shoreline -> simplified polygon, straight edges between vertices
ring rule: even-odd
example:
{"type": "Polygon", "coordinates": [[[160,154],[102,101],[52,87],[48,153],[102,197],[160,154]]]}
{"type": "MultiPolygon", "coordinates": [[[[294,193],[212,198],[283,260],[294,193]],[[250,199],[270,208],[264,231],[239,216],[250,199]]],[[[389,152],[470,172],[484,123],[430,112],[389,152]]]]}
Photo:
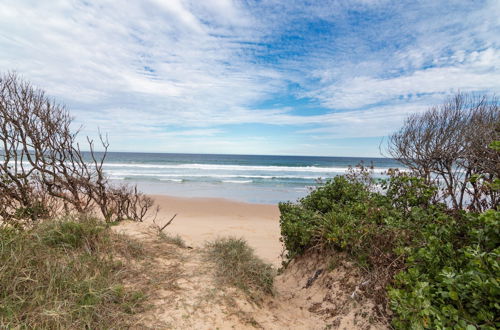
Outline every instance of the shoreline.
{"type": "MultiPolygon", "coordinates": [[[[294,201],[305,196],[308,191],[306,186],[301,187],[281,186],[259,185],[248,183],[233,183],[195,182],[190,181],[182,182],[160,181],[130,181],[129,184],[137,186],[140,191],[150,196],[164,196],[186,198],[205,199],[218,199],[253,204],[277,205],[279,202],[294,201]]],[[[124,183],[121,180],[111,180],[113,185],[119,185],[124,183]]]]}

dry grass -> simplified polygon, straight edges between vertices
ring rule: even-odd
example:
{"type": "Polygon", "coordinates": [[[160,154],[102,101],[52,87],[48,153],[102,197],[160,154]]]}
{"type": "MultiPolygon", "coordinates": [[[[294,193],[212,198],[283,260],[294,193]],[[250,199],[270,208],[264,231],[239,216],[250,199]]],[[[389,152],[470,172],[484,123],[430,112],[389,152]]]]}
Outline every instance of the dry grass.
{"type": "Polygon", "coordinates": [[[142,250],[140,245],[113,233],[101,222],[91,219],[66,220],[64,221],[48,222],[28,231],[20,231],[5,227],[0,227],[0,328],[117,328],[126,327],[131,315],[139,309],[144,298],[143,292],[125,287],[123,283],[128,271],[126,259],[131,261],[141,257],[142,250]]]}
{"type": "Polygon", "coordinates": [[[233,286],[241,289],[254,299],[259,297],[261,293],[269,294],[273,294],[273,280],[275,275],[275,271],[271,265],[266,263],[256,256],[252,248],[250,248],[244,239],[228,237],[230,238],[220,238],[206,244],[206,253],[207,259],[215,264],[215,275],[217,280],[220,284],[233,286]]]}
{"type": "Polygon", "coordinates": [[[181,248],[185,248],[188,246],[187,245],[183,238],[179,235],[178,234],[174,235],[167,232],[164,232],[160,231],[159,234],[158,233],[160,239],[170,244],[176,245],[177,246],[181,248]]]}

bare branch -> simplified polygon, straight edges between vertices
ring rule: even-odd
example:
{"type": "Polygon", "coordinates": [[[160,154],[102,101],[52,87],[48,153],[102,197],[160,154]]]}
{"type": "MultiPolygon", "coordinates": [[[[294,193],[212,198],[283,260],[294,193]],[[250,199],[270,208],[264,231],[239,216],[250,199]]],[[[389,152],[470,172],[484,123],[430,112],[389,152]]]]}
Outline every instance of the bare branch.
{"type": "Polygon", "coordinates": [[[63,105],[58,104],[46,96],[43,91],[35,88],[12,73],[0,76],[0,150],[2,159],[0,166],[0,220],[6,222],[31,220],[33,222],[40,218],[54,216],[63,208],[66,213],[76,212],[81,213],[99,211],[106,221],[115,221],[123,219],[143,220],[153,204],[152,199],[132,188],[126,186],[111,187],[104,173],[104,164],[109,146],[108,138],[99,131],[99,139],[104,152],[99,155],[95,150],[94,140],[87,138],[89,154],[84,153],[76,141],[79,130],[73,132],[70,127],[73,119],[63,105]]]}
{"type": "Polygon", "coordinates": [[[500,154],[488,147],[491,142],[500,139],[500,109],[498,99],[484,95],[458,93],[439,106],[431,108],[423,114],[415,114],[408,117],[404,125],[400,130],[388,138],[388,150],[389,154],[430,183],[436,184],[441,187],[441,200],[446,201],[452,205],[455,210],[466,208],[478,211],[498,206],[498,192],[490,189],[492,181],[500,176],[500,154]]]}

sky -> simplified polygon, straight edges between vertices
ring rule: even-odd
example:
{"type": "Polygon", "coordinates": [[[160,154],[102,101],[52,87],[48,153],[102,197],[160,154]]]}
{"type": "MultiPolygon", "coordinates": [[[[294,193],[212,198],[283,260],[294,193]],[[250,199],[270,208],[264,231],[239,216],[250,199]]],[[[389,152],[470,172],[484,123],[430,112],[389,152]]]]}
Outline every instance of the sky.
{"type": "Polygon", "coordinates": [[[139,1],[0,0],[0,72],[15,71],[67,108],[74,117],[75,128],[82,127],[81,136],[95,137],[98,130],[109,135],[110,151],[253,154],[341,156],[380,156],[387,136],[399,128],[408,114],[422,111],[441,102],[457,91],[500,94],[500,0],[436,1],[418,1],[353,0],[349,1],[239,0],[148,0],[139,1]]]}

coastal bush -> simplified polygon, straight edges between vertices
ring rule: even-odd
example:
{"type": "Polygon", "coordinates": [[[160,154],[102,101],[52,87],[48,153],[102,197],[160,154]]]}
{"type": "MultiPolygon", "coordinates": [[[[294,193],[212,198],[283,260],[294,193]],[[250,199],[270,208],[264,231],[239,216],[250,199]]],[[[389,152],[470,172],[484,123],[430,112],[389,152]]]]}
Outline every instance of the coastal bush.
{"type": "Polygon", "coordinates": [[[139,192],[134,187],[122,186],[111,186],[104,174],[103,167],[109,145],[107,139],[100,135],[102,153],[95,152],[95,142],[87,137],[89,152],[83,153],[78,142],[78,131],[72,131],[73,118],[65,108],[44,94],[42,90],[35,88],[12,73],[0,76],[0,222],[19,227],[32,225],[41,219],[53,218],[65,214],[100,212],[103,219],[107,222],[129,219],[141,222],[153,205],[152,199],[139,192]]]}
{"type": "MultiPolygon", "coordinates": [[[[320,248],[329,247],[349,252],[354,255],[358,254],[367,257],[365,252],[370,250],[369,245],[377,241],[377,249],[385,249],[380,251],[372,251],[372,253],[391,253],[397,240],[407,241],[409,232],[423,225],[438,216],[446,216],[442,204],[432,204],[435,188],[426,184],[421,180],[404,173],[393,171],[389,180],[378,181],[380,185],[386,190],[386,194],[371,191],[369,186],[347,176],[337,176],[316,189],[296,203],[280,203],[280,222],[282,238],[288,254],[287,258],[292,258],[310,248],[320,248]]],[[[419,237],[415,236],[410,239],[415,240],[419,237]]]]}
{"type": "Polygon", "coordinates": [[[206,253],[207,259],[215,264],[215,275],[220,284],[233,286],[241,289],[247,293],[252,299],[257,300],[260,293],[273,294],[273,281],[275,272],[272,266],[266,263],[256,256],[252,248],[250,248],[244,239],[228,237],[230,238],[220,238],[206,244],[206,253]]]}
{"type": "Polygon", "coordinates": [[[372,292],[383,304],[388,303],[393,311],[393,325],[399,329],[495,329],[500,327],[500,288],[499,284],[500,222],[499,202],[500,186],[500,108],[497,98],[459,93],[442,104],[423,113],[411,115],[400,130],[389,138],[389,153],[406,166],[409,172],[389,170],[386,179],[372,180],[362,165],[360,174],[351,173],[327,181],[296,203],[279,203],[282,240],[289,260],[309,249],[333,249],[345,252],[371,274],[372,292]]]}
{"type": "Polygon", "coordinates": [[[499,211],[489,210],[481,214],[451,211],[447,209],[446,204],[436,201],[437,187],[407,173],[391,172],[389,179],[377,182],[384,188],[384,192],[377,192],[347,176],[334,177],[296,203],[283,203],[279,205],[281,214],[280,219],[282,239],[290,259],[310,249],[331,249],[347,252],[361,267],[370,272],[374,283],[372,293],[383,301],[387,301],[394,312],[394,326],[401,329],[414,328],[481,327],[486,329],[500,326],[499,309],[500,287],[497,279],[500,236],[499,211]]]}
{"type": "Polygon", "coordinates": [[[407,118],[402,128],[389,137],[387,148],[391,157],[399,161],[428,183],[432,182],[439,187],[440,198],[447,201],[453,209],[457,211],[466,208],[472,211],[478,212],[497,207],[499,202],[499,192],[491,188],[491,182],[500,176],[500,153],[488,147],[491,141],[500,140],[500,105],[498,97],[468,93],[457,93],[438,106],[432,107],[424,112],[411,115],[407,118]]]}
{"type": "Polygon", "coordinates": [[[312,191],[309,195],[303,198],[296,204],[288,202],[279,204],[281,215],[280,220],[282,239],[285,245],[289,259],[309,248],[330,246],[342,249],[354,248],[356,244],[351,238],[360,236],[356,228],[352,226],[359,221],[367,220],[368,210],[371,208],[368,203],[374,204],[370,198],[371,194],[368,186],[355,179],[344,176],[338,176],[325,182],[325,184],[312,191]]]}
{"type": "Polygon", "coordinates": [[[141,292],[123,287],[123,278],[126,273],[127,265],[115,259],[123,254],[123,260],[137,258],[136,248],[129,254],[128,244],[95,219],[66,219],[62,221],[51,221],[30,230],[19,230],[10,226],[0,226],[0,328],[59,329],[101,329],[126,327],[128,316],[140,307],[143,296],[141,292]]]}

